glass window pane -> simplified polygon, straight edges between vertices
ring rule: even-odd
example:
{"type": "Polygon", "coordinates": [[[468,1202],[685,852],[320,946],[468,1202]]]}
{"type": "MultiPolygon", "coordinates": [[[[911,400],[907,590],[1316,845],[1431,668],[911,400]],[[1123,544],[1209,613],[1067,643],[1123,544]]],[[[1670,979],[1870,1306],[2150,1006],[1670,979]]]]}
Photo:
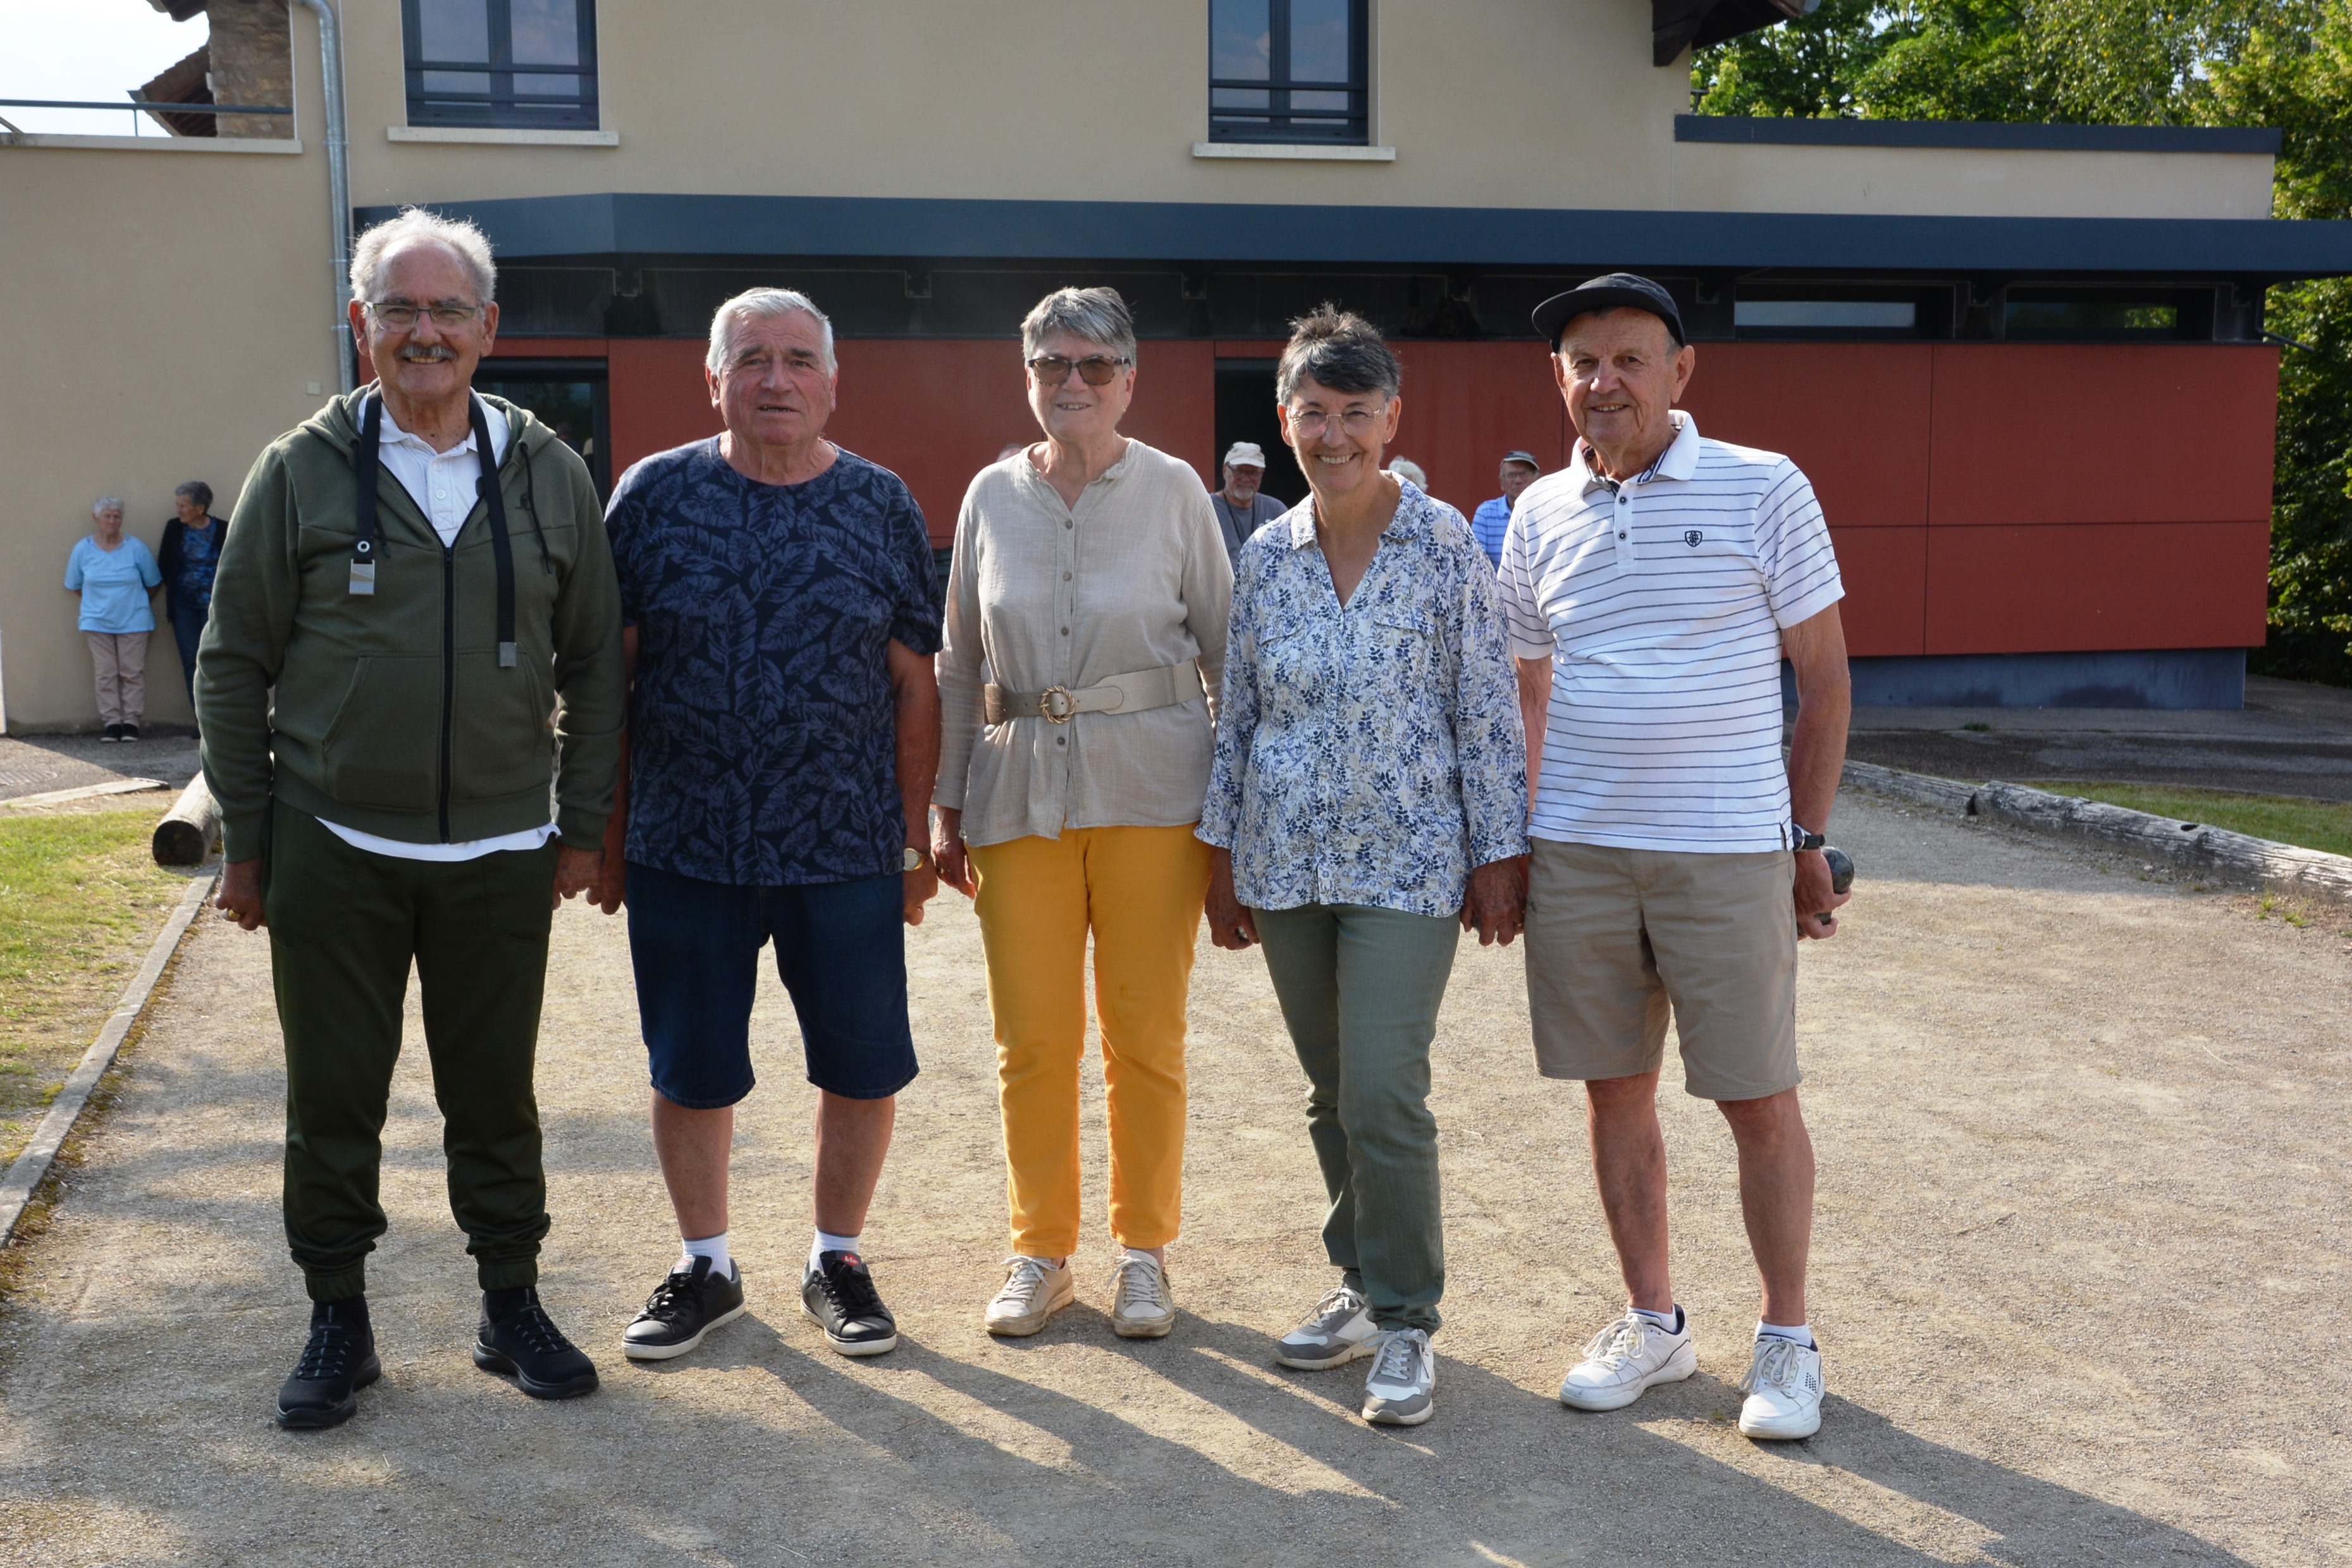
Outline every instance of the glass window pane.
{"type": "Polygon", "coordinates": [[[517,65],[576,65],[580,63],[580,32],[576,0],[510,0],[512,58],[517,65]]]}
{"type": "Polygon", "coordinates": [[[581,78],[567,75],[560,76],[518,74],[514,78],[515,91],[519,98],[561,99],[568,102],[581,98],[581,78]]]}
{"type": "Polygon", "coordinates": [[[1265,89],[1219,89],[1213,93],[1213,108],[1220,111],[1252,110],[1262,112],[1269,109],[1270,96],[1265,89]]]}
{"type": "Polygon", "coordinates": [[[422,74],[425,92],[436,97],[449,95],[482,95],[488,92],[488,79],[487,74],[458,72],[428,71],[422,74]]]}
{"type": "Polygon", "coordinates": [[[1353,55],[1350,34],[1352,0],[1290,0],[1290,73],[1294,81],[1349,82],[1353,55]]]}
{"type": "Polygon", "coordinates": [[[1738,300],[1735,305],[1735,326],[1759,329],[1877,330],[1912,329],[1916,325],[1916,304],[1911,301],[1800,300],[1738,300]]]}
{"type": "Polygon", "coordinates": [[[1305,110],[1347,111],[1349,108],[1349,95],[1342,92],[1294,91],[1289,98],[1293,110],[1305,110]]]}
{"type": "Polygon", "coordinates": [[[418,0],[422,57],[432,60],[488,63],[490,59],[487,0],[418,0]]]}
{"type": "Polygon", "coordinates": [[[1270,72],[1269,0],[1212,0],[1212,76],[1218,78],[1268,79],[1270,72]]]}

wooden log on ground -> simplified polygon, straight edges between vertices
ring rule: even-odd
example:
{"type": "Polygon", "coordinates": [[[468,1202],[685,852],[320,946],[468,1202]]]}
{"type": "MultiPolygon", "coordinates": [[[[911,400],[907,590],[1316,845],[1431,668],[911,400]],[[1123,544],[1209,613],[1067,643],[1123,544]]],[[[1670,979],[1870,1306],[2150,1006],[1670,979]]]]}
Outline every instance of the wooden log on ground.
{"type": "Polygon", "coordinates": [[[2155,861],[2248,879],[2273,889],[2352,903],[2352,858],[2273,841],[2192,821],[2156,816],[2097,801],[1996,781],[1985,785],[1974,792],[1974,813],[2053,833],[2093,839],[2122,847],[2155,861]]]}
{"type": "Polygon", "coordinates": [[[154,830],[151,845],[155,862],[164,866],[192,866],[203,863],[219,837],[219,810],[200,772],[188,785],[154,830]]]}

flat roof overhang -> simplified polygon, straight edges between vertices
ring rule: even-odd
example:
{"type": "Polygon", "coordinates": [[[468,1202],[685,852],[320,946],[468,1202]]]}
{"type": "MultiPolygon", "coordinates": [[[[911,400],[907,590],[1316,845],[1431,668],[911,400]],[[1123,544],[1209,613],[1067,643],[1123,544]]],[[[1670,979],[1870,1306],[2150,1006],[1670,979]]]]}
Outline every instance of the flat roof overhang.
{"type": "MultiPolygon", "coordinates": [[[[2352,220],[2324,221],[2007,217],[739,195],[614,193],[420,204],[482,225],[503,262],[631,255],[709,262],[737,258],[917,257],[940,260],[1129,261],[1284,265],[1825,271],[1847,274],[2095,275],[2103,277],[2219,276],[2260,282],[2352,275],[2352,220]]],[[[394,206],[358,208],[362,226],[395,215],[394,206]]]]}

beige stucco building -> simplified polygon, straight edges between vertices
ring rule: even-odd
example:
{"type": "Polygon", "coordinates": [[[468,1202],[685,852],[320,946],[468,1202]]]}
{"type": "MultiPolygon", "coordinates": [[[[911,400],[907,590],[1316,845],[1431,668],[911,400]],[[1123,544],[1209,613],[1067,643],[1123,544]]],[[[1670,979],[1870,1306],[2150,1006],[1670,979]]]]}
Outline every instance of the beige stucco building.
{"type": "MultiPolygon", "coordinates": [[[[1224,441],[1265,436],[1269,356],[1289,314],[1327,297],[1367,311],[1399,338],[1409,372],[1403,451],[1465,512],[1486,496],[1502,450],[1561,458],[1570,437],[1525,310],[1564,283],[1621,265],[1660,276],[1683,297],[1702,359],[1692,405],[1708,432],[1792,452],[1815,475],[1839,539],[1864,699],[2224,701],[2262,628],[2275,361],[2260,330],[2263,288],[2282,278],[2352,269],[2351,227],[2271,220],[2272,137],[2258,131],[1695,120],[1680,40],[1769,18],[1771,0],[552,0],[534,34],[484,0],[338,5],[349,201],[361,221],[411,202],[473,214],[501,252],[500,383],[541,402],[609,479],[626,462],[711,428],[694,370],[711,305],[754,281],[804,287],[834,313],[843,341],[842,440],[907,476],[944,545],[963,479],[1024,428],[1013,332],[1026,304],[1057,283],[1111,281],[1130,298],[1146,337],[1134,432],[1212,472],[1224,441]],[[2063,461],[2023,436],[2053,419],[2080,433],[2063,461]]],[[[127,497],[132,529],[153,542],[180,480],[206,478],[226,514],[253,455],[341,383],[329,120],[319,17],[304,4],[209,0],[215,89],[282,95],[292,115],[221,114],[216,136],[0,135],[0,694],[12,728],[87,727],[95,713],[62,563],[100,491],[127,497]]],[[[167,635],[151,659],[151,719],[187,721],[167,635]]]]}

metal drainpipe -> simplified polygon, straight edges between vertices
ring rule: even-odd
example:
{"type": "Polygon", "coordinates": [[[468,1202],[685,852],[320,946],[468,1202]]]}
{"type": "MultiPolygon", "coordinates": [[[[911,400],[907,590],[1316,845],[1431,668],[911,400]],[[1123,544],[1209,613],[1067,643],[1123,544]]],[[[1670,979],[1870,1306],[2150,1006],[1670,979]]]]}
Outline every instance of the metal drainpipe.
{"type": "Polygon", "coordinates": [[[347,135],[339,26],[336,14],[326,0],[295,0],[317,16],[320,26],[322,69],[322,102],[331,193],[336,315],[332,330],[340,390],[346,393],[353,390],[355,358],[349,328],[350,269],[352,241],[347,135]]]}

